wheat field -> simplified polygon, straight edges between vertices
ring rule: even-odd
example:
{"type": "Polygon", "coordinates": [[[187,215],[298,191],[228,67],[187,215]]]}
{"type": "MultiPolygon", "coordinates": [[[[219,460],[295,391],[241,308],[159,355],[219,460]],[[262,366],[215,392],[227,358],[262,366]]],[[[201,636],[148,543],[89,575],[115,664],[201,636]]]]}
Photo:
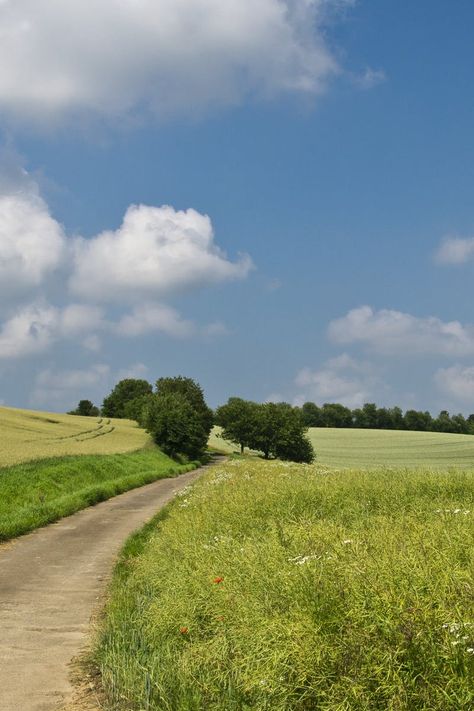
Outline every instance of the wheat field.
{"type": "Polygon", "coordinates": [[[136,423],[129,420],[84,417],[19,409],[0,407],[0,467],[10,466],[33,460],[74,455],[91,454],[112,454],[130,452],[143,448],[151,439],[136,423]]]}

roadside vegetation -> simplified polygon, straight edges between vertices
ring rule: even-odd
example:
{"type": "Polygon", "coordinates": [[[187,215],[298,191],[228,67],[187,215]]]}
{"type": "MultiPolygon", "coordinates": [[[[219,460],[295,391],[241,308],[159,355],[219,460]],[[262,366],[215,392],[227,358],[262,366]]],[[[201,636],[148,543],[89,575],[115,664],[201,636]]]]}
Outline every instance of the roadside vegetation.
{"type": "Polygon", "coordinates": [[[474,599],[472,583],[474,568],[474,472],[333,470],[321,466],[239,459],[217,467],[177,499],[169,510],[128,543],[115,573],[96,655],[110,709],[133,711],[244,710],[300,711],[312,709],[349,711],[390,710],[471,711],[474,692],[474,599]]]}
{"type": "Polygon", "coordinates": [[[195,468],[198,463],[177,464],[157,448],[152,446],[137,452],[124,454],[67,457],[36,461],[0,469],[0,541],[4,541],[35,529],[133,488],[147,484],[159,479],[177,475],[195,468]]]}

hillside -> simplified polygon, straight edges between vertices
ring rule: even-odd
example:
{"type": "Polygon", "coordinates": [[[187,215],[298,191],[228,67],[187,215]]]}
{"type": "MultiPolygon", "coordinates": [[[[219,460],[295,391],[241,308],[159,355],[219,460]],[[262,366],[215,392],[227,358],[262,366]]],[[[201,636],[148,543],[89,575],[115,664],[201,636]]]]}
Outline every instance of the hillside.
{"type": "MultiPolygon", "coordinates": [[[[474,436],[426,432],[356,429],[324,428],[310,428],[309,435],[317,455],[316,461],[324,465],[352,468],[365,468],[374,466],[407,467],[428,467],[436,469],[445,469],[449,467],[466,468],[474,468],[474,436]]],[[[210,440],[210,445],[224,451],[238,450],[219,438],[219,428],[214,428],[210,440]]]]}
{"type": "Polygon", "coordinates": [[[0,467],[7,466],[33,460],[70,455],[95,454],[110,454],[130,452],[143,448],[150,440],[149,435],[132,421],[103,418],[93,418],[0,407],[0,467]]]}

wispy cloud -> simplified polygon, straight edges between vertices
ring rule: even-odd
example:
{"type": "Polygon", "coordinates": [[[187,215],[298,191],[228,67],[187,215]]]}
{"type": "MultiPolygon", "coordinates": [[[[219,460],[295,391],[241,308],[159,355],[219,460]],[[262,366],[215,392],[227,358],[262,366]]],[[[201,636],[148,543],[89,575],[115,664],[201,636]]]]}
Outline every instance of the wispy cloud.
{"type": "Polygon", "coordinates": [[[434,258],[437,263],[443,265],[458,265],[463,264],[474,258],[474,237],[467,238],[453,237],[446,237],[441,244],[435,253],[434,258]]]}

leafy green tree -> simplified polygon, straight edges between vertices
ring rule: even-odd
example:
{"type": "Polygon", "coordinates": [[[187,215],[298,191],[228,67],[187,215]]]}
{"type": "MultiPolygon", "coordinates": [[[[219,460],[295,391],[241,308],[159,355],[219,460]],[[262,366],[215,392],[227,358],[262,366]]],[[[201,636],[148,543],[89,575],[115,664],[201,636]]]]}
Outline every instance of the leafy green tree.
{"type": "Polygon", "coordinates": [[[338,403],[324,403],[321,409],[323,426],[325,427],[346,428],[350,428],[352,425],[352,413],[350,409],[338,403]]]}
{"type": "Polygon", "coordinates": [[[442,410],[438,416],[434,421],[433,426],[435,431],[449,433],[453,432],[453,424],[450,416],[448,411],[442,410]]]}
{"type": "Polygon", "coordinates": [[[467,418],[467,422],[466,420],[468,432],[470,434],[474,434],[474,414],[470,414],[467,418]]]}
{"type": "Polygon", "coordinates": [[[84,400],[80,400],[76,409],[67,414],[84,416],[91,417],[98,417],[100,413],[99,409],[89,400],[85,399],[84,400]]]}
{"type": "Polygon", "coordinates": [[[404,416],[405,429],[413,431],[431,431],[433,426],[433,421],[429,412],[424,412],[413,410],[407,410],[404,416]]]}
{"type": "Polygon", "coordinates": [[[321,427],[325,426],[323,413],[320,407],[318,407],[315,403],[311,402],[305,402],[302,407],[301,410],[303,422],[306,427],[321,427]]]}
{"type": "Polygon", "coordinates": [[[242,455],[246,446],[248,447],[257,425],[256,420],[256,404],[237,397],[231,397],[226,404],[221,406],[216,410],[215,419],[216,424],[222,427],[222,437],[227,440],[235,443],[239,445],[242,455]]]}
{"type": "Polygon", "coordinates": [[[203,425],[202,415],[193,406],[183,393],[177,392],[165,392],[153,395],[147,406],[146,417],[146,427],[152,435],[155,442],[165,453],[174,458],[178,458],[183,455],[191,460],[198,459],[202,456],[206,448],[209,434],[209,430],[203,425]]]}
{"type": "Polygon", "coordinates": [[[400,430],[404,430],[404,421],[403,412],[401,408],[397,406],[391,408],[389,408],[388,411],[390,415],[391,423],[391,429],[400,430]]]}
{"type": "Polygon", "coordinates": [[[104,400],[102,408],[102,414],[106,417],[124,418],[127,417],[125,410],[127,404],[139,397],[152,393],[152,385],[145,380],[139,379],[123,379],[117,384],[109,395],[104,400]]]}
{"type": "Polygon", "coordinates": [[[153,393],[146,393],[135,398],[125,403],[123,413],[124,418],[137,421],[143,427],[146,418],[147,408],[148,404],[153,400],[153,393]]]}
{"type": "Polygon", "coordinates": [[[303,423],[300,412],[286,403],[266,403],[255,407],[255,427],[249,445],[253,449],[263,452],[265,458],[268,459],[272,456],[299,462],[311,462],[314,458],[314,452],[310,442],[305,436],[306,429],[303,423]]]}
{"type": "Polygon", "coordinates": [[[157,395],[174,394],[181,394],[199,414],[202,420],[203,426],[209,433],[214,423],[214,416],[213,412],[206,404],[203,391],[199,384],[189,377],[179,376],[174,377],[164,377],[159,379],[156,383],[156,391],[157,395]]]}

